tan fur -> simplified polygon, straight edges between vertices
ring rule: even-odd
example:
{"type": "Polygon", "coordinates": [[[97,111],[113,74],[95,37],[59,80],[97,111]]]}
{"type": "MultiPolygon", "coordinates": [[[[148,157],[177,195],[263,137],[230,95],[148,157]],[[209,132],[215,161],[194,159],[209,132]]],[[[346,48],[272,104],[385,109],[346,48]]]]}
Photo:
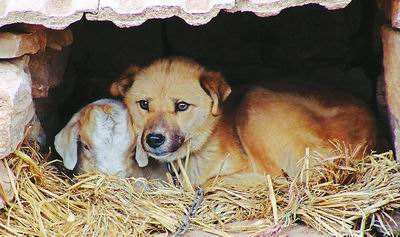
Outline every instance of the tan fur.
{"type": "Polygon", "coordinates": [[[131,124],[129,115],[125,107],[122,103],[114,100],[103,99],[87,105],[74,115],[66,126],[57,135],[55,141],[55,147],[63,159],[64,165],[67,169],[74,170],[78,173],[99,171],[111,175],[117,175],[121,177],[130,177],[163,178],[164,174],[164,170],[160,164],[152,163],[146,168],[141,168],[135,163],[134,159],[136,140],[136,136],[131,124]]]}
{"type": "Polygon", "coordinates": [[[364,107],[351,101],[324,100],[322,94],[310,95],[299,95],[295,93],[276,92],[259,88],[248,92],[240,105],[222,112],[221,106],[230,93],[230,88],[219,73],[207,71],[196,63],[181,58],[159,60],[129,77],[132,85],[124,88],[127,83],[123,84],[116,82],[113,86],[120,86],[126,93],[122,95],[139,133],[145,133],[149,124],[168,123],[168,128],[179,129],[185,134],[185,141],[180,148],[164,158],[155,156],[155,158],[164,161],[171,161],[185,157],[187,147],[190,143],[191,156],[188,168],[189,177],[194,184],[202,184],[211,178],[217,176],[228,176],[239,179],[245,174],[252,173],[279,175],[283,171],[292,176],[297,172],[296,164],[308,147],[323,154],[329,154],[331,148],[328,139],[338,139],[354,145],[364,142],[374,145],[374,123],[372,117],[364,107]],[[173,98],[195,104],[190,110],[177,113],[173,111],[173,98]],[[140,110],[137,102],[145,98],[150,101],[149,111],[140,110]]]}
{"type": "MultiPolygon", "coordinates": [[[[78,132],[81,143],[91,149],[92,145],[91,143],[91,139],[95,126],[94,128],[96,114],[93,111],[96,109],[100,109],[107,113],[111,113],[111,106],[105,105],[93,105],[89,104],[82,109],[81,114],[78,121],[78,132]]],[[[97,171],[97,167],[92,158],[87,156],[83,151],[78,154],[78,161],[79,159],[78,165],[76,169],[78,173],[93,172],[97,171]]],[[[130,160],[133,160],[129,157],[125,157],[123,162],[127,164],[125,172],[128,177],[134,174],[134,166],[130,160]]]]}
{"type": "Polygon", "coordinates": [[[322,99],[317,100],[316,97],[309,96],[308,98],[298,95],[270,91],[265,89],[256,89],[247,94],[239,109],[237,120],[238,131],[243,145],[253,164],[253,169],[258,172],[263,172],[272,168],[274,174],[279,174],[281,169],[291,176],[295,175],[298,171],[296,164],[298,160],[304,156],[306,148],[316,151],[323,155],[329,156],[333,147],[329,141],[338,140],[352,147],[363,144],[367,145],[371,148],[374,144],[374,122],[367,110],[359,105],[347,102],[324,104],[322,99]]]}

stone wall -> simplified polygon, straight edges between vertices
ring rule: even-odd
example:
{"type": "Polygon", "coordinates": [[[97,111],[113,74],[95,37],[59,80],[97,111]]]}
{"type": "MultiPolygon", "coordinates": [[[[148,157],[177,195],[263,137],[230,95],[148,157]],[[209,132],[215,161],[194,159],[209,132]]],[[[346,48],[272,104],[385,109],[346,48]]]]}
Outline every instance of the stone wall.
{"type": "Polygon", "coordinates": [[[29,56],[24,56],[24,57],[7,61],[0,62],[0,138],[0,158],[3,158],[15,150],[17,146],[22,140],[24,135],[25,127],[33,117],[34,113],[34,109],[31,91],[31,78],[28,66],[29,60],[29,56]]]}
{"type": "Polygon", "coordinates": [[[0,32],[0,188],[4,191],[0,197],[0,209],[4,206],[6,201],[13,198],[13,194],[10,183],[13,178],[13,174],[9,172],[6,162],[2,159],[7,156],[15,150],[25,138],[30,139],[34,139],[42,143],[45,143],[45,136],[40,122],[37,117],[49,112],[40,109],[41,105],[35,102],[41,98],[47,98],[49,90],[57,86],[63,78],[67,62],[68,52],[65,48],[72,43],[72,33],[70,30],[56,31],[46,29],[40,26],[17,25],[14,27],[10,27],[0,32]]]}
{"type": "Polygon", "coordinates": [[[177,16],[183,19],[188,23],[192,25],[198,25],[207,23],[215,17],[221,10],[225,11],[236,12],[250,11],[260,16],[271,16],[279,14],[282,10],[291,7],[309,4],[318,4],[325,7],[329,10],[342,8],[349,4],[351,0],[252,0],[161,0],[65,0],[61,1],[57,0],[2,0],[0,3],[0,26],[20,22],[32,24],[40,24],[52,29],[61,29],[65,28],[72,23],[81,20],[85,14],[85,18],[92,21],[111,21],[120,27],[128,27],[140,25],[149,19],[162,18],[167,18],[173,16],[177,16]]]}

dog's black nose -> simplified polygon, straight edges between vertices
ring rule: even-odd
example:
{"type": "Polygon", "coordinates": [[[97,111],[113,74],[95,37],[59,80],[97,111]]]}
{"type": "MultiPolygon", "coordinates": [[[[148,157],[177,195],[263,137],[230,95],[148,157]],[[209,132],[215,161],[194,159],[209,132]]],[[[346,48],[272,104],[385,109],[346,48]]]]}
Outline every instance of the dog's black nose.
{"type": "Polygon", "coordinates": [[[152,148],[157,148],[164,144],[165,140],[165,136],[161,135],[163,134],[158,134],[153,133],[146,135],[146,143],[152,148]]]}

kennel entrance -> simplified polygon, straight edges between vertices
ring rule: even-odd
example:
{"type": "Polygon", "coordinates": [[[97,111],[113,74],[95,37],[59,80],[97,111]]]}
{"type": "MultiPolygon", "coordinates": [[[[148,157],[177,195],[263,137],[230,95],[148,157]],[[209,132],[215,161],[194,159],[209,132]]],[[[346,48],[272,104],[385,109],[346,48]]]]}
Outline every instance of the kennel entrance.
{"type": "Polygon", "coordinates": [[[191,57],[207,67],[222,72],[235,89],[245,83],[250,85],[265,81],[300,81],[327,86],[336,90],[345,90],[368,103],[385,131],[387,123],[396,149],[398,152],[398,97],[397,75],[396,48],[398,35],[392,28],[385,26],[383,34],[385,52],[385,79],[377,83],[381,70],[381,50],[379,38],[379,26],[384,20],[379,18],[380,11],[392,9],[393,27],[397,27],[396,2],[392,7],[372,1],[306,1],[310,5],[296,7],[299,1],[187,1],[180,5],[169,4],[152,6],[147,2],[139,3],[132,1],[129,6],[117,1],[101,2],[93,1],[65,6],[58,2],[44,1],[34,6],[26,5],[27,9],[24,13],[11,1],[7,2],[1,22],[7,24],[19,22],[39,24],[44,26],[18,25],[7,25],[2,28],[0,40],[1,66],[5,72],[0,88],[4,93],[4,106],[0,108],[5,115],[2,126],[1,156],[11,153],[22,139],[26,125],[36,112],[47,136],[49,146],[55,134],[79,108],[95,99],[108,96],[107,88],[121,70],[129,64],[143,65],[157,58],[177,55],[191,57]],[[111,20],[116,26],[102,20],[111,20]],[[62,31],[50,30],[68,27],[62,31]],[[178,16],[172,18],[160,20],[169,16],[178,16]],[[81,19],[85,11],[85,19],[81,19]],[[118,27],[136,26],[131,28],[118,27]]]}
{"type": "MultiPolygon", "coordinates": [[[[100,10],[95,11],[95,5],[89,3],[64,6],[60,3],[42,1],[43,10],[38,11],[33,5],[31,10],[22,13],[11,0],[3,12],[2,24],[14,23],[17,18],[27,23],[35,23],[43,25],[10,24],[3,26],[1,31],[3,67],[12,74],[6,78],[19,78],[18,83],[14,83],[12,88],[4,87],[6,98],[10,98],[4,107],[4,112],[8,117],[3,126],[2,156],[9,154],[21,140],[24,128],[33,115],[33,104],[44,126],[50,145],[55,134],[71,115],[84,105],[96,98],[108,96],[107,87],[129,63],[142,66],[157,58],[172,56],[186,56],[213,70],[220,71],[234,88],[244,84],[250,85],[274,81],[300,81],[346,91],[360,98],[370,105],[371,109],[385,111],[385,100],[376,100],[376,91],[382,92],[383,83],[376,83],[381,70],[381,49],[379,37],[379,26],[383,21],[375,1],[317,1],[313,4],[291,8],[297,5],[296,1],[274,2],[233,2],[188,1],[180,5],[150,7],[146,5],[151,3],[133,3],[129,8],[114,2],[100,4],[100,10]],[[25,64],[32,78],[32,89],[33,103],[29,92],[29,75],[23,74],[25,64]],[[24,61],[7,63],[7,59],[17,61],[24,55],[30,55],[30,62],[24,61]],[[79,20],[84,11],[86,20],[79,20]],[[165,19],[152,19],[169,17],[173,15],[179,16],[165,19]],[[67,28],[62,31],[48,29],[67,28]],[[131,28],[118,27],[135,26],[131,28]]],[[[396,111],[390,111],[389,115],[392,127],[396,126],[396,111]]],[[[396,129],[392,129],[392,135],[396,139],[396,129]]],[[[389,97],[390,104],[397,102],[389,97]]],[[[382,125],[388,124],[383,120],[382,125]]]]}

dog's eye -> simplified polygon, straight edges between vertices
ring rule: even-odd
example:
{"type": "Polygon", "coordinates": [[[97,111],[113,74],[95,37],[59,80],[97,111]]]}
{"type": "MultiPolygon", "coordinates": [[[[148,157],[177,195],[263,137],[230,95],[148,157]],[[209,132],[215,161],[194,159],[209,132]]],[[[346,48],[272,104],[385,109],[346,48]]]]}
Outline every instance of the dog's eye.
{"type": "Polygon", "coordinates": [[[139,105],[143,110],[147,110],[148,112],[149,108],[149,102],[146,100],[141,100],[137,102],[139,103],[139,105]]]}
{"type": "Polygon", "coordinates": [[[178,112],[187,110],[189,108],[190,104],[187,103],[182,101],[183,102],[179,102],[175,104],[175,111],[178,112]]]}

